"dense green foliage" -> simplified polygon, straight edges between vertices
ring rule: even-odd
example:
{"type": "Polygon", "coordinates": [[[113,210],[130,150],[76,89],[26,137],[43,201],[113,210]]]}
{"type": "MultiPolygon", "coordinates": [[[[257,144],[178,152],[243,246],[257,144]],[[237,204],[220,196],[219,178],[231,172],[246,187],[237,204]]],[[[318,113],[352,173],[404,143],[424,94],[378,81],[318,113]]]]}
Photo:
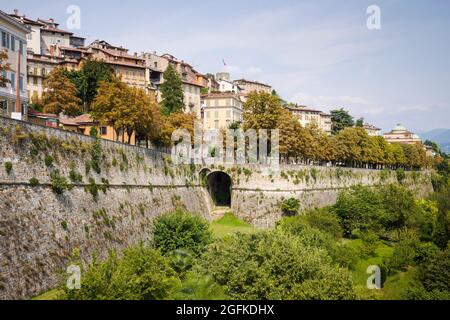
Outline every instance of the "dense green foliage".
{"type": "Polygon", "coordinates": [[[234,299],[351,299],[355,297],[353,292],[350,274],[344,269],[334,264],[326,252],[317,248],[305,245],[300,238],[280,231],[262,232],[250,235],[240,234],[219,240],[210,247],[199,262],[199,272],[210,275],[219,284],[223,286],[226,294],[234,299]]]}
{"type": "Polygon", "coordinates": [[[176,70],[172,64],[169,64],[163,76],[165,81],[161,85],[161,95],[162,99],[161,104],[161,111],[163,115],[168,115],[182,111],[184,108],[184,94],[182,86],[182,82],[176,70]]]}
{"type": "Polygon", "coordinates": [[[152,248],[141,246],[127,248],[123,253],[123,257],[118,257],[116,253],[111,253],[105,261],[100,262],[95,259],[82,273],[81,284],[81,290],[71,290],[64,286],[62,298],[72,300],[146,300],[150,299],[155,300],[162,299],[168,296],[179,284],[179,280],[174,270],[170,267],[168,259],[164,257],[156,250],[152,248]]]}
{"type": "Polygon", "coordinates": [[[331,113],[332,127],[332,132],[335,134],[344,129],[348,127],[353,127],[355,124],[353,117],[346,111],[342,108],[334,110],[331,110],[330,115],[331,113]]]}
{"type": "Polygon", "coordinates": [[[58,170],[56,170],[52,172],[50,176],[51,180],[51,187],[53,191],[57,194],[63,194],[65,190],[69,189],[69,185],[66,178],[63,176],[61,176],[58,170]]]}
{"type": "Polygon", "coordinates": [[[433,203],[417,201],[410,190],[394,184],[373,189],[362,186],[356,186],[347,191],[343,191],[338,197],[334,210],[338,216],[346,236],[350,236],[358,231],[365,232],[369,230],[376,232],[382,237],[389,238],[393,236],[392,231],[405,227],[416,229],[420,232],[420,236],[425,239],[429,239],[431,235],[434,223],[436,218],[433,214],[433,203]]]}
{"type": "Polygon", "coordinates": [[[153,242],[155,247],[161,250],[164,255],[177,249],[184,249],[189,251],[198,256],[212,240],[212,235],[207,221],[198,215],[191,215],[179,210],[175,212],[161,216],[155,219],[153,227],[153,242]]]}
{"type": "Polygon", "coordinates": [[[114,71],[110,66],[103,61],[88,59],[83,62],[80,70],[64,71],[65,76],[71,80],[75,87],[77,96],[81,101],[83,105],[83,111],[86,112],[90,111],[90,106],[97,94],[97,91],[100,81],[111,81],[114,71]]]}
{"type": "Polygon", "coordinates": [[[291,216],[297,214],[300,208],[300,203],[298,199],[294,198],[290,198],[285,200],[281,203],[281,209],[284,215],[289,216],[291,216]]]}
{"type": "Polygon", "coordinates": [[[5,170],[8,175],[11,173],[13,166],[13,164],[12,163],[8,161],[9,162],[5,162],[4,167],[5,165],[5,170]]]}

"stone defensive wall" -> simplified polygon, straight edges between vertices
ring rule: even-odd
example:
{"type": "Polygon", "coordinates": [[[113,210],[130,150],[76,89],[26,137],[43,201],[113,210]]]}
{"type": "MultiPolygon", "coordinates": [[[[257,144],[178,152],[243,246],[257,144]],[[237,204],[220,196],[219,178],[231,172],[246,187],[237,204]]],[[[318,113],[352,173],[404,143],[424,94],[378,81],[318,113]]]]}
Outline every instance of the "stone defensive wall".
{"type": "MultiPolygon", "coordinates": [[[[358,184],[376,187],[382,184],[399,183],[396,172],[375,170],[289,165],[281,165],[278,170],[258,165],[233,166],[211,165],[174,165],[168,153],[93,138],[75,133],[0,117],[0,299],[27,299],[58,285],[59,276],[75,258],[88,262],[95,256],[104,257],[113,249],[120,250],[130,245],[151,240],[151,228],[153,218],[181,207],[190,212],[199,214],[210,220],[215,206],[228,207],[238,217],[256,226],[271,228],[282,215],[280,207],[283,200],[293,197],[300,199],[302,210],[334,204],[340,191],[358,184]]],[[[403,183],[421,197],[432,191],[429,172],[407,172],[403,183]]]]}

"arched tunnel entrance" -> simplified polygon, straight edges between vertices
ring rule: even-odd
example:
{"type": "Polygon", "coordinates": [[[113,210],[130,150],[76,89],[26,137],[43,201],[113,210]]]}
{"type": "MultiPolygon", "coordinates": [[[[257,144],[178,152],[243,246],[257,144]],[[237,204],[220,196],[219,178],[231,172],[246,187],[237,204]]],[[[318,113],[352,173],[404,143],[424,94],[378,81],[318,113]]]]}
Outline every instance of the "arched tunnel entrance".
{"type": "Polygon", "coordinates": [[[231,194],[232,182],[231,177],[227,174],[220,171],[209,173],[206,177],[206,187],[212,199],[215,206],[226,207],[231,207],[231,194]]]}

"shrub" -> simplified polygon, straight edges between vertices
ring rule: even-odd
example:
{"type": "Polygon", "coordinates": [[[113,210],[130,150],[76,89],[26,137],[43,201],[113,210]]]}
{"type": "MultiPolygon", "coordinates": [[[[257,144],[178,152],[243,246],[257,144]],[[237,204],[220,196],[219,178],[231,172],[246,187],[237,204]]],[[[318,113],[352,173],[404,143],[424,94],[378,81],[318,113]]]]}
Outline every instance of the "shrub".
{"type": "Polygon", "coordinates": [[[360,253],[357,249],[350,245],[346,244],[340,244],[342,245],[337,245],[334,249],[334,260],[341,266],[352,270],[356,270],[355,269],[360,257],[360,253]]]}
{"type": "Polygon", "coordinates": [[[198,215],[192,215],[179,210],[178,210],[173,213],[163,215],[155,219],[153,226],[153,242],[155,247],[161,250],[164,255],[178,249],[184,249],[190,251],[196,256],[203,252],[206,246],[207,245],[212,242],[212,235],[207,221],[198,215]]]}
{"type": "Polygon", "coordinates": [[[81,174],[76,171],[76,170],[72,168],[69,173],[69,177],[72,182],[75,183],[79,183],[83,181],[83,178],[81,174]]]}
{"type": "Polygon", "coordinates": [[[344,235],[351,236],[353,230],[357,229],[363,232],[367,230],[379,230],[381,227],[380,218],[383,214],[384,208],[382,199],[379,193],[375,192],[368,187],[360,186],[355,186],[348,190],[342,191],[338,196],[337,202],[334,207],[334,211],[337,215],[344,232],[344,235]]]}
{"type": "Polygon", "coordinates": [[[401,183],[405,180],[406,176],[404,169],[399,168],[399,169],[396,170],[396,176],[399,183],[401,183]]]}
{"type": "Polygon", "coordinates": [[[360,239],[361,237],[362,245],[362,254],[365,256],[374,256],[377,248],[379,239],[377,235],[373,232],[369,231],[368,232],[362,233],[360,239]]]}
{"type": "Polygon", "coordinates": [[[418,277],[420,281],[426,290],[430,292],[435,290],[440,291],[445,291],[450,292],[450,248],[447,248],[445,251],[439,252],[432,257],[431,258],[428,263],[421,264],[418,271],[418,277]]]}
{"type": "Polygon", "coordinates": [[[337,239],[342,237],[343,232],[342,228],[339,223],[339,220],[336,214],[330,211],[330,208],[321,208],[319,209],[312,210],[305,213],[305,218],[309,225],[322,231],[326,232],[330,234],[337,239]]]}
{"type": "Polygon", "coordinates": [[[44,161],[44,162],[47,167],[51,167],[53,165],[54,159],[51,155],[46,155],[44,161]]]}
{"type": "Polygon", "coordinates": [[[11,173],[13,166],[14,165],[10,162],[5,162],[5,169],[8,175],[11,173]]]}
{"type": "Polygon", "coordinates": [[[202,274],[211,276],[214,281],[223,287],[225,292],[231,299],[248,300],[310,299],[351,299],[355,297],[352,286],[351,276],[349,272],[332,263],[330,258],[324,250],[302,244],[299,238],[289,234],[277,231],[271,231],[252,234],[238,234],[218,240],[213,246],[209,246],[199,263],[197,270],[202,274]]]}
{"type": "Polygon", "coordinates": [[[31,187],[35,187],[39,185],[39,180],[36,178],[34,177],[30,179],[29,182],[31,187]]]}
{"type": "Polygon", "coordinates": [[[222,287],[213,281],[212,277],[200,275],[191,271],[182,282],[180,286],[169,299],[174,300],[223,300],[227,299],[227,298],[222,287]]]}
{"type": "Polygon", "coordinates": [[[99,187],[96,183],[94,178],[90,177],[92,178],[89,178],[89,183],[86,187],[85,185],[85,190],[91,194],[95,202],[98,198],[98,193],[99,187]]]}
{"type": "Polygon", "coordinates": [[[405,271],[407,267],[415,264],[415,260],[417,255],[417,248],[420,241],[418,235],[415,231],[404,228],[398,232],[398,242],[394,246],[393,255],[387,259],[386,263],[391,273],[398,271],[405,271]]]}
{"type": "Polygon", "coordinates": [[[100,139],[96,139],[96,140],[91,146],[90,152],[91,158],[90,166],[96,173],[100,174],[101,172],[101,166],[102,152],[102,148],[100,139]]]}
{"type": "Polygon", "coordinates": [[[281,209],[284,215],[288,216],[292,216],[297,214],[300,208],[300,203],[298,199],[294,198],[290,198],[285,200],[281,203],[281,209]]]}
{"type": "Polygon", "coordinates": [[[68,290],[65,281],[62,285],[63,294],[61,298],[71,300],[159,300],[168,297],[174,289],[179,287],[179,280],[174,270],[170,267],[168,259],[162,256],[157,250],[140,245],[123,250],[123,258],[118,258],[117,253],[111,253],[105,261],[99,263],[96,258],[82,273],[81,290],[68,290]]]}
{"type": "Polygon", "coordinates": [[[435,226],[432,235],[433,242],[438,246],[443,249],[447,247],[450,241],[450,211],[443,211],[441,209],[436,220],[435,226]]]}
{"type": "Polygon", "coordinates": [[[68,189],[68,184],[66,178],[60,175],[58,170],[57,170],[51,173],[51,187],[53,191],[57,194],[63,194],[66,189],[68,189]]]}

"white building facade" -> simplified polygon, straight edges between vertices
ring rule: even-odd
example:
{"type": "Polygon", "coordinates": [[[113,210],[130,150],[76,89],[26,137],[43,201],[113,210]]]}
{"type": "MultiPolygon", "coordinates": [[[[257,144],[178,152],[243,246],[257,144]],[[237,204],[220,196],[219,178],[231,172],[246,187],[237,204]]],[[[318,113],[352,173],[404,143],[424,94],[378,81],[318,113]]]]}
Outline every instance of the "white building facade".
{"type": "Polygon", "coordinates": [[[27,35],[30,31],[28,28],[21,24],[4,12],[0,11],[0,50],[6,53],[9,58],[1,63],[10,65],[10,70],[3,71],[2,77],[8,79],[9,83],[4,87],[0,87],[0,115],[9,116],[18,119],[25,119],[27,112],[27,105],[28,99],[26,87],[27,75],[27,58],[26,54],[27,40],[27,35]]]}

